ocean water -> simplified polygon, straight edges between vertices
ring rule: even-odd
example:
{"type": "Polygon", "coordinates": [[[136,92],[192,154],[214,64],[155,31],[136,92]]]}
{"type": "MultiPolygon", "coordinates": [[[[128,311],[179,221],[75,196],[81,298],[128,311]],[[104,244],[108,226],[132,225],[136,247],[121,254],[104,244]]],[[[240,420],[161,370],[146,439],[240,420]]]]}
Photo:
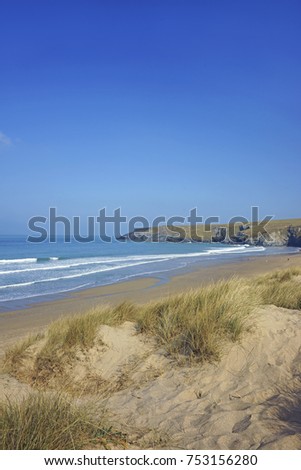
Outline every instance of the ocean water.
{"type": "Polygon", "coordinates": [[[296,251],[296,249],[284,248],[269,248],[235,245],[230,246],[221,244],[189,243],[150,243],[120,242],[106,243],[98,240],[92,243],[79,243],[75,241],[65,244],[62,238],[55,243],[28,243],[25,236],[0,236],[0,311],[23,307],[35,301],[41,301],[59,297],[78,290],[109,284],[142,276],[157,276],[163,283],[170,276],[182,271],[193,269],[196,265],[205,267],[214,263],[222,263],[243,258],[247,256],[257,256],[276,253],[296,251]]]}

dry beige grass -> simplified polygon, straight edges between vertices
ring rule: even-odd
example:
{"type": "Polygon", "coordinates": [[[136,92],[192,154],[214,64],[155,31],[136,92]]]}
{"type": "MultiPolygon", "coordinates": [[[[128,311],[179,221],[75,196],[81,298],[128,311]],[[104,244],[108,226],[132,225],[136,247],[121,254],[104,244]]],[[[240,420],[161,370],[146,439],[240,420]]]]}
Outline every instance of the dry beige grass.
{"type": "Polygon", "coordinates": [[[224,341],[229,340],[234,341],[238,339],[251,312],[258,303],[258,299],[254,296],[251,287],[243,280],[234,278],[229,281],[222,281],[185,294],[178,295],[165,300],[148,305],[143,308],[138,319],[138,324],[141,330],[156,336],[170,354],[189,356],[201,361],[218,358],[224,341]]]}
{"type": "Polygon", "coordinates": [[[31,335],[24,340],[17,343],[6,351],[3,368],[5,372],[8,364],[9,366],[9,372],[13,375],[17,374],[18,370],[24,361],[25,358],[28,353],[29,348],[43,338],[44,335],[40,334],[35,335],[31,335]]]}
{"type": "Polygon", "coordinates": [[[111,427],[106,423],[103,417],[97,420],[91,418],[92,414],[91,409],[74,405],[61,395],[55,394],[38,393],[33,394],[19,402],[6,401],[0,404],[0,450],[40,450],[98,448],[122,447],[125,443],[124,438],[120,433],[113,432],[111,427]]]}
{"type": "Polygon", "coordinates": [[[278,307],[281,307],[289,309],[301,309],[301,284],[299,276],[301,275],[301,268],[292,268],[284,270],[279,270],[267,275],[259,277],[253,288],[258,289],[262,304],[272,304],[278,307]]]}
{"type": "MultiPolygon", "coordinates": [[[[33,367],[28,369],[28,383],[40,386],[48,386],[52,379],[64,375],[64,371],[73,360],[78,350],[87,350],[92,347],[99,327],[104,324],[109,325],[118,325],[127,320],[135,322],[139,331],[155,336],[170,354],[198,360],[208,360],[218,358],[224,341],[238,339],[244,327],[245,321],[252,310],[257,304],[257,300],[250,287],[244,280],[233,279],[214,284],[195,291],[138,307],[132,304],[125,302],[114,308],[104,307],[90,311],[84,315],[70,317],[58,320],[51,325],[43,338],[37,338],[35,359],[33,367]]],[[[24,364],[29,350],[33,347],[34,340],[30,338],[29,342],[23,342],[7,352],[4,361],[4,370],[23,380],[24,380],[24,367],[20,376],[19,372],[24,364]]]]}

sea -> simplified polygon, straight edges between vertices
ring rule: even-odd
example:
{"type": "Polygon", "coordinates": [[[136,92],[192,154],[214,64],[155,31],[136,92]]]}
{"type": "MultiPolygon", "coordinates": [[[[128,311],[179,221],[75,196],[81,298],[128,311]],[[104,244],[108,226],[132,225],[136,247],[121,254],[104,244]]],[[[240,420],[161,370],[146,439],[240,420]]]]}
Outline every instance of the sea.
{"type": "Polygon", "coordinates": [[[189,243],[116,241],[109,243],[99,240],[88,243],[80,243],[74,240],[69,243],[65,242],[63,238],[58,238],[56,242],[28,243],[25,236],[1,236],[0,238],[0,312],[12,310],[18,308],[25,308],[35,302],[42,302],[67,296],[76,291],[115,283],[140,277],[156,277],[159,283],[167,282],[170,276],[189,271],[202,266],[205,268],[210,265],[236,261],[251,256],[258,256],[297,252],[297,248],[277,247],[268,248],[245,245],[234,245],[199,243],[189,243]]]}

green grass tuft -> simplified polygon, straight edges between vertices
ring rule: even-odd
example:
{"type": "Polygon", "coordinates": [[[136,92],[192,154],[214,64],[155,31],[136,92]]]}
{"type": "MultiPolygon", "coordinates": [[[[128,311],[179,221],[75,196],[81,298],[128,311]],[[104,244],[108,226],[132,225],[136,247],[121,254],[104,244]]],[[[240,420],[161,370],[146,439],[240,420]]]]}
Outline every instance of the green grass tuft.
{"type": "Polygon", "coordinates": [[[119,433],[113,432],[110,426],[92,419],[85,408],[76,407],[60,395],[40,393],[30,395],[19,403],[8,401],[0,403],[0,450],[46,450],[102,448],[109,448],[112,443],[122,445],[124,439],[119,433]]]}
{"type": "Polygon", "coordinates": [[[259,277],[256,282],[254,288],[259,289],[262,304],[270,304],[289,309],[301,309],[301,279],[297,277],[301,275],[301,268],[290,268],[285,270],[279,270],[267,275],[259,277]]]}
{"type": "Polygon", "coordinates": [[[245,281],[235,278],[229,281],[222,281],[204,288],[151,304],[143,309],[138,322],[141,331],[155,335],[171,354],[179,354],[191,356],[198,360],[206,360],[219,358],[222,344],[227,340],[234,341],[238,339],[251,312],[258,303],[257,298],[253,294],[251,289],[245,281]]]}

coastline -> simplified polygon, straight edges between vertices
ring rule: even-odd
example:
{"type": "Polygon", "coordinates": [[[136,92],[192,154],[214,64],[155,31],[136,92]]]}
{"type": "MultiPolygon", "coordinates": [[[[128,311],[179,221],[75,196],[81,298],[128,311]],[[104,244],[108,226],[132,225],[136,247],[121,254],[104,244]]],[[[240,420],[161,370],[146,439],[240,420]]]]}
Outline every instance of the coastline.
{"type": "Polygon", "coordinates": [[[250,257],[217,265],[202,267],[198,266],[188,272],[171,276],[167,282],[162,283],[159,277],[142,277],[128,281],[88,289],[76,292],[66,298],[31,304],[31,307],[0,313],[0,355],[3,355],[4,350],[10,345],[29,334],[37,333],[45,328],[53,321],[62,316],[67,315],[82,313],[98,305],[115,305],[124,301],[130,301],[138,303],[144,303],[174,294],[184,292],[209,283],[235,276],[250,277],[266,273],[277,269],[295,266],[301,266],[301,253],[270,255],[255,257],[250,257]]]}

